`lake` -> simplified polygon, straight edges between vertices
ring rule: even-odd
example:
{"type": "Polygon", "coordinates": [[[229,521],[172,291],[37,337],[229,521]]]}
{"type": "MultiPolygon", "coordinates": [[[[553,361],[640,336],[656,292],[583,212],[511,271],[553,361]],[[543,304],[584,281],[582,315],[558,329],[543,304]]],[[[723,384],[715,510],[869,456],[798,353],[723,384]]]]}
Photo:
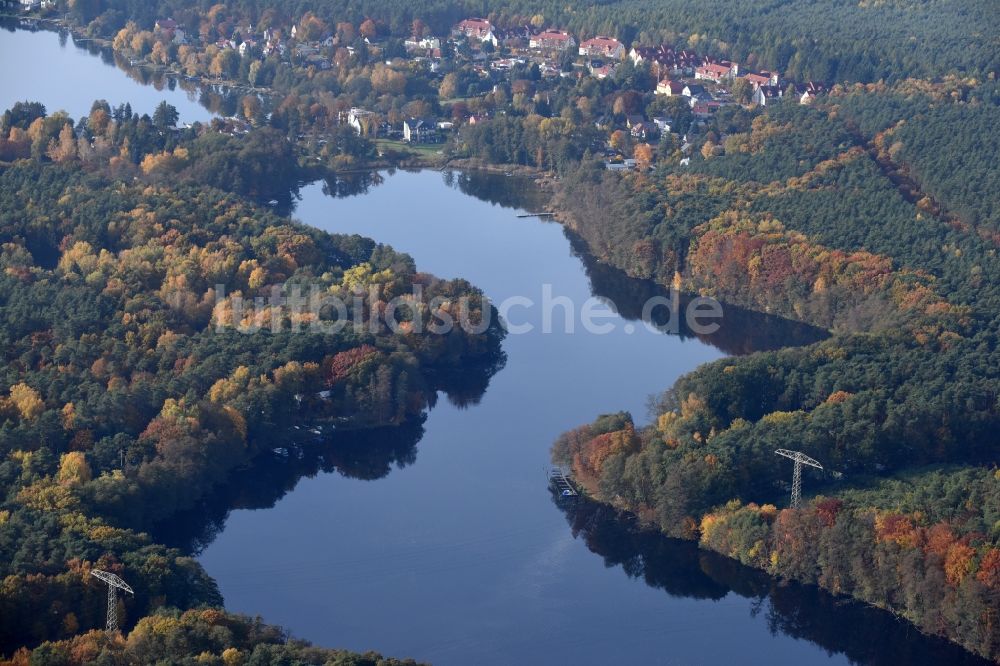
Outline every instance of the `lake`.
{"type": "MultiPolygon", "coordinates": [[[[218,582],[229,607],[289,627],[294,635],[325,644],[409,656],[439,664],[524,662],[726,664],[750,661],[773,663],[896,663],[903,651],[917,664],[964,657],[961,651],[924,638],[892,617],[797,586],[784,586],[694,546],[639,531],[609,510],[587,504],[556,501],[546,482],[549,448],[556,435],[608,411],[628,410],[644,422],[646,398],[670,386],[680,374],[724,355],[816,339],[813,329],[727,307],[720,332],[703,338],[663,334],[634,319],[644,301],[659,290],[652,284],[628,278],[578,252],[559,224],[518,216],[517,200],[530,193],[531,182],[497,175],[426,172],[381,174],[362,183],[316,183],[303,188],[294,217],[319,228],[338,233],[364,233],[411,254],[420,268],[444,277],[462,276],[483,289],[495,303],[520,295],[541,304],[545,288],[579,306],[595,293],[624,313],[607,320],[616,329],[605,335],[567,331],[558,313],[551,333],[542,332],[542,308],[512,310],[516,325],[533,324],[536,330],[505,340],[506,363],[481,395],[452,403],[443,395],[420,428],[398,434],[354,435],[349,443],[327,442],[294,463],[261,464],[269,472],[235,482],[230,495],[216,502],[214,522],[199,538],[201,562],[218,582]],[[858,631],[877,627],[881,641],[852,639],[858,631]],[[825,621],[840,627],[840,632],[822,632],[825,621]]],[[[529,196],[523,206],[538,208],[529,196]]]]}
{"type": "MultiPolygon", "coordinates": [[[[362,175],[303,187],[293,215],[303,222],[331,232],[365,234],[411,254],[420,269],[444,277],[465,277],[498,303],[517,297],[535,302],[508,310],[510,323],[534,330],[506,338],[504,367],[452,377],[424,421],[389,430],[319,437],[276,452],[234,476],[200,507],[162,530],[161,537],[191,551],[218,582],[229,609],[259,616],[317,643],[447,664],[472,663],[873,664],[981,663],[957,648],[924,636],[891,616],[802,586],[784,585],[718,556],[638,528],[606,507],[556,498],[548,487],[549,446],[560,432],[590,421],[601,412],[628,410],[644,423],[646,399],[700,364],[734,354],[815,340],[816,330],[726,306],[721,330],[710,336],[671,332],[661,317],[641,322],[642,304],[662,291],[591,260],[558,224],[517,214],[543,205],[529,181],[484,173],[400,172],[362,175]],[[619,309],[602,320],[614,329],[605,335],[582,331],[579,311],[592,296],[619,309]],[[543,331],[546,295],[555,302],[552,332],[543,331]],[[566,308],[572,308],[573,333],[566,331],[566,308]]],[[[96,97],[149,113],[162,98],[180,108],[183,121],[204,120],[212,114],[178,84],[126,75],[107,54],[79,48],[55,33],[0,30],[0,50],[7,64],[17,55],[25,65],[0,69],[1,106],[29,98],[82,116],[96,97]]]]}
{"type": "MultiPolygon", "coordinates": [[[[15,102],[28,100],[42,102],[50,113],[64,109],[73,119],[89,114],[93,101],[104,98],[112,107],[129,102],[135,112],[152,115],[157,105],[164,101],[178,108],[180,123],[206,122],[219,112],[235,110],[235,102],[224,105],[222,91],[203,88],[191,83],[143,69],[116,66],[116,59],[109,50],[97,48],[92,42],[77,42],[66,32],[21,29],[17,20],[0,18],[0,97],[0,110],[10,108],[15,102]]],[[[117,64],[126,64],[119,58],[117,64]]]]}

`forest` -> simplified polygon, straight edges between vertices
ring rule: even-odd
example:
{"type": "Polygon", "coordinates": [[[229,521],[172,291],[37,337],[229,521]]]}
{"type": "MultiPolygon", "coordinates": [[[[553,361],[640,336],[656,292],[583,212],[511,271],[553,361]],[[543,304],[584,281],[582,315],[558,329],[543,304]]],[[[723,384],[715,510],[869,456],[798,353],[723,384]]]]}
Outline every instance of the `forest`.
{"type": "Polygon", "coordinates": [[[102,631],[89,631],[64,640],[47,642],[32,650],[20,650],[10,660],[0,661],[4,666],[55,665],[82,665],[147,664],[156,663],[260,666],[286,664],[327,664],[337,666],[414,666],[415,661],[390,658],[374,653],[359,654],[313,646],[303,641],[291,639],[279,629],[264,624],[259,620],[233,614],[217,609],[201,609],[182,612],[174,610],[161,610],[141,619],[127,635],[109,635],[102,631]]]}
{"type": "MultiPolygon", "coordinates": [[[[79,126],[95,128],[90,141],[63,131],[77,123],[29,103],[10,109],[3,121],[21,159],[0,166],[0,385],[0,619],[0,650],[42,644],[33,655],[15,654],[13,663],[117,663],[122,659],[179,661],[206,651],[224,663],[284,663],[311,654],[305,645],[288,643],[279,631],[217,610],[178,614],[222,605],[218,589],[193,558],[152,541],[148,531],[157,522],[193,508],[238,469],[251,466],[278,445],[295,447],[293,424],[342,431],[412,427],[441,390],[468,401],[503,363],[500,323],[492,305],[468,282],[441,280],[416,270],[411,258],[360,236],[335,236],[290,221],[252,202],[283,169],[296,166],[286,140],[269,141],[267,131],[242,143],[222,135],[157,130],[125,109],[113,110],[99,130],[102,103],[79,126]],[[308,326],[314,316],[330,323],[341,315],[334,311],[239,311],[238,304],[297,284],[345,301],[349,327],[308,326]],[[88,573],[96,568],[124,574],[135,584],[136,596],[120,602],[126,638],[109,641],[91,630],[104,625],[105,588],[88,573]],[[418,313],[438,319],[459,318],[461,306],[479,329],[456,326],[441,335],[413,325],[418,313]],[[424,294],[396,313],[394,326],[383,315],[387,302],[417,288],[424,294]],[[457,368],[481,368],[482,384],[450,380],[457,368]],[[105,144],[100,159],[84,150],[105,144]],[[262,317],[266,326],[244,327],[262,317]]],[[[334,663],[374,663],[374,658],[315,652],[334,663]]]]}
{"type": "Polygon", "coordinates": [[[899,613],[930,634],[942,635],[987,658],[1000,659],[1000,635],[994,620],[1000,600],[994,571],[1000,540],[996,511],[1000,309],[995,220],[991,217],[997,174],[986,154],[997,139],[995,84],[907,81],[892,85],[858,86],[835,90],[818,106],[779,104],[731,129],[721,151],[705,151],[684,168],[666,164],[647,174],[619,176],[583,165],[568,181],[559,202],[568,209],[567,221],[599,257],[631,275],[827,328],[834,336],[813,344],[716,361],[683,377],[659,398],[645,427],[628,414],[611,414],[563,435],[553,446],[553,459],[570,466],[589,493],[674,536],[698,540],[702,546],[778,576],[820,586],[899,613]],[[821,461],[826,471],[804,473],[809,499],[801,509],[786,508],[790,468],[773,454],[777,448],[800,450],[821,461]]]}

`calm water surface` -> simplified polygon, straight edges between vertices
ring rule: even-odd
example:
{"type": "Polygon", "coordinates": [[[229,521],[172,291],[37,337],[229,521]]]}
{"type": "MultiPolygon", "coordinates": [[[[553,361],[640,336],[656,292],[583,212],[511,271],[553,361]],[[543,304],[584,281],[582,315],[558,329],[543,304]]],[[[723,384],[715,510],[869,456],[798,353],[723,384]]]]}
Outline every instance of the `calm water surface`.
{"type": "Polygon", "coordinates": [[[214,116],[203,104],[212,102],[213,96],[185,83],[190,91],[183,90],[176,79],[154,76],[152,72],[139,69],[124,70],[115,66],[115,60],[109,52],[97,50],[91,43],[89,50],[84,43],[78,45],[70,35],[44,30],[33,31],[16,29],[17,22],[9,19],[0,19],[0,113],[19,101],[37,101],[43,103],[49,112],[64,110],[74,119],[88,114],[95,99],[103,99],[113,106],[130,102],[134,111],[151,115],[162,100],[178,108],[181,123],[206,122],[214,116]]]}
{"type": "MultiPolygon", "coordinates": [[[[326,645],[381,652],[444,664],[474,663],[841,664],[905,664],[974,663],[964,652],[922,636],[891,617],[801,586],[784,585],[691,545],[641,531],[603,506],[555,501],[545,482],[549,447],[557,434],[610,410],[629,410],[643,422],[647,396],[669,387],[680,374],[725,355],[815,339],[810,329],[728,307],[720,334],[705,339],[650,330],[636,319],[645,299],[659,290],[580,256],[559,225],[516,216],[521,207],[536,208],[526,182],[515,179],[421,171],[304,187],[295,216],[325,231],[366,234],[413,255],[420,270],[469,279],[497,302],[514,295],[541,301],[544,284],[579,307],[592,293],[617,304],[622,314],[611,318],[612,334],[565,333],[562,316],[555,316],[556,334],[540,333],[541,308],[515,310],[511,319],[536,325],[536,332],[506,338],[506,364],[489,381],[471,372],[442,394],[424,422],[389,431],[335,436],[274,456],[239,474],[200,508],[163,535],[192,550],[220,586],[229,608],[284,625],[295,635],[326,645]]],[[[106,53],[96,55],[53,33],[0,29],[0,108],[28,98],[79,117],[99,97],[149,114],[163,98],[179,108],[183,122],[207,119],[226,106],[210,93],[189,93],[140,71],[125,74],[106,53]]]]}
{"type": "MultiPolygon", "coordinates": [[[[231,505],[269,506],[268,510],[238,509],[220,517],[199,560],[218,581],[229,607],[290,627],[295,635],[326,644],[381,651],[439,663],[629,663],[696,664],[905,663],[940,663],[938,656],[963,654],[923,639],[890,618],[800,587],[778,587],[763,576],[679,542],[639,532],[607,510],[587,504],[560,505],[546,487],[549,445],[560,432],[589,421],[598,413],[626,409],[644,421],[646,397],[671,385],[679,375],[729,352],[808,340],[809,330],[734,310],[719,335],[705,341],[656,332],[627,317],[612,319],[614,334],[565,333],[558,316],[554,334],[540,332],[541,309],[517,311],[517,323],[535,323],[535,333],[509,336],[504,345],[508,359],[477,404],[454,405],[443,396],[418,433],[419,443],[402,455],[385,442],[374,443],[391,451],[383,460],[358,459],[360,444],[321,453],[288,495],[256,502],[244,496],[231,505]],[[825,631],[825,622],[838,624],[838,631],[825,631]],[[341,473],[310,476],[315,469],[341,473]],[[871,641],[874,626],[881,641],[871,641]]],[[[513,178],[425,172],[392,174],[362,195],[334,199],[320,183],[305,187],[295,215],[304,222],[332,232],[367,234],[413,255],[421,269],[446,277],[464,276],[497,301],[522,294],[540,303],[543,285],[581,305],[594,292],[618,303],[622,312],[637,311],[655,287],[626,278],[576,254],[561,227],[463,193],[511,202],[528,185],[513,178]]]]}

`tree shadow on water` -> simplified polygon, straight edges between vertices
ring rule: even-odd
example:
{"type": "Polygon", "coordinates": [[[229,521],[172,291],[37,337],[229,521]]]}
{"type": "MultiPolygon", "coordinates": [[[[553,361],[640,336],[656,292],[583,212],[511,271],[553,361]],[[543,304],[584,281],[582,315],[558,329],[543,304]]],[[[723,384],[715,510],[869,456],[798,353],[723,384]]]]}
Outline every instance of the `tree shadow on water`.
{"type": "Polygon", "coordinates": [[[891,614],[844,597],[835,596],[816,587],[779,580],[716,553],[700,549],[696,543],[669,538],[654,530],[640,526],[635,517],[583,498],[565,498],[553,491],[553,500],[563,513],[575,538],[579,539],[610,568],[621,567],[625,574],[673,597],[718,600],[732,594],[752,600],[750,615],[763,614],[769,633],[810,641],[830,654],[844,654],[852,663],[875,666],[926,665],[984,666],[988,662],[943,639],[922,634],[913,625],[891,614]]]}

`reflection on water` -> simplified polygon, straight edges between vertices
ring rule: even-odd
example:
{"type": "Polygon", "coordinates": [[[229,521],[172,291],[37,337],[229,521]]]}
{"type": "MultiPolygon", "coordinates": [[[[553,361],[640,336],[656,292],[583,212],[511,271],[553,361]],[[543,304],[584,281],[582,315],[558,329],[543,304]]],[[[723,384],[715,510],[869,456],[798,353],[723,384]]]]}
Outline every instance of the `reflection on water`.
{"type": "MultiPolygon", "coordinates": [[[[684,330],[668,335],[639,326],[606,336],[533,333],[507,336],[504,345],[511,358],[501,373],[486,372],[451,389],[417,431],[390,432],[317,446],[299,461],[268,460],[278,478],[236,484],[232,495],[219,499],[214,521],[188,542],[204,546],[226,520],[229,528],[199,556],[234,610],[261,614],[311,640],[447,663],[535,663],[553,659],[578,663],[846,663],[898,664],[895,654],[922,664],[921,655],[955,663],[966,654],[924,639],[890,616],[843,603],[811,588],[778,585],[763,575],[684,543],[636,530],[630,520],[600,506],[580,504],[563,518],[541,481],[549,445],[558,434],[609,408],[640,409],[647,395],[668,387],[680,374],[721,355],[811,342],[823,333],[779,319],[727,308],[723,331],[702,339],[684,330]],[[421,439],[420,463],[375,483],[316,478],[296,484],[296,477],[325,470],[371,478],[414,460],[416,440],[421,439]],[[849,634],[877,630],[890,647],[879,653],[849,634]],[[275,567],[280,561],[284,580],[262,583],[253,572],[275,567]],[[270,506],[284,496],[270,511],[225,514],[229,507],[270,506]]],[[[465,276],[498,302],[547,284],[579,303],[594,294],[615,302],[622,318],[637,320],[648,297],[664,294],[657,286],[625,277],[571,249],[559,225],[515,217],[513,209],[537,211],[546,207],[528,179],[492,174],[425,171],[421,173],[343,174],[303,189],[297,213],[305,223],[333,232],[366,234],[412,254],[419,267],[442,276],[465,276]]]]}
{"type": "MultiPolygon", "coordinates": [[[[682,339],[697,338],[731,355],[741,355],[793,346],[803,346],[825,339],[829,334],[823,330],[804,323],[753,311],[728,304],[723,305],[724,316],[719,322],[720,328],[712,334],[697,334],[690,330],[684,316],[671,317],[671,311],[662,307],[652,309],[647,316],[643,316],[644,306],[654,298],[671,299],[670,291],[653,281],[633,278],[616,268],[598,261],[589,252],[581,238],[567,228],[563,230],[569,241],[573,254],[580,259],[590,283],[592,294],[615,308],[620,316],[629,321],[643,321],[661,332],[678,336],[682,339]]],[[[446,171],[443,178],[446,184],[476,198],[503,207],[537,212],[546,210],[546,196],[530,179],[481,171],[446,171]]],[[[682,293],[679,298],[678,313],[683,313],[694,296],[682,293]]]]}
{"type": "Polygon", "coordinates": [[[403,468],[416,462],[416,445],[424,433],[422,417],[394,427],[363,430],[327,432],[301,429],[289,435],[289,441],[257,457],[251,465],[239,470],[194,508],[182,513],[151,530],[158,541],[194,554],[199,553],[221,533],[231,511],[241,509],[267,509],[295,488],[300,479],[314,476],[319,473],[335,473],[348,478],[375,480],[385,477],[395,468],[403,468]]]}
{"type": "Polygon", "coordinates": [[[545,209],[546,196],[529,178],[503,175],[491,172],[479,171],[449,171],[444,172],[444,182],[449,186],[457,189],[469,196],[506,208],[537,212],[545,209]]]}
{"type": "MultiPolygon", "coordinates": [[[[667,308],[657,308],[651,311],[650,316],[643,317],[643,306],[653,298],[671,298],[670,291],[650,280],[631,278],[620,270],[598,261],[588,253],[584,243],[577,235],[567,229],[566,234],[575,253],[582,260],[594,294],[617,308],[619,315],[629,320],[642,320],[665,333],[672,333],[682,338],[696,337],[730,355],[741,355],[793,346],[804,346],[824,339],[830,335],[823,330],[804,323],[749,310],[728,304],[723,304],[723,318],[718,321],[720,329],[710,334],[696,334],[690,330],[683,316],[674,318],[677,322],[676,333],[671,328],[673,321],[667,308]]],[[[694,296],[682,294],[679,299],[678,312],[683,313],[694,296]]]]}
{"type": "MultiPolygon", "coordinates": [[[[629,321],[643,321],[661,332],[678,336],[682,339],[697,338],[731,355],[741,355],[793,346],[803,346],[825,339],[830,334],[822,329],[803,323],[726,304],[719,329],[711,334],[698,334],[690,330],[684,317],[674,317],[678,323],[674,329],[670,311],[662,307],[652,309],[648,316],[643,317],[643,308],[653,298],[671,298],[670,291],[653,281],[633,278],[616,268],[598,261],[589,253],[583,240],[568,228],[563,230],[569,241],[573,254],[581,260],[590,283],[592,294],[615,308],[620,316],[629,321]]],[[[473,170],[467,171],[446,170],[441,173],[445,185],[477,199],[505,208],[532,211],[545,211],[547,197],[530,178],[473,170]]],[[[323,182],[323,194],[337,198],[345,198],[366,194],[397,172],[395,168],[382,172],[363,171],[328,175],[323,182]]],[[[688,294],[681,294],[678,311],[682,313],[694,297],[688,294]]]]}
{"type": "Polygon", "coordinates": [[[883,664],[979,666],[989,663],[942,639],[922,635],[910,624],[887,613],[844,598],[835,597],[815,587],[780,581],[718,554],[700,549],[694,543],[668,538],[653,530],[640,528],[633,517],[583,498],[566,499],[553,491],[553,500],[564,514],[574,537],[583,541],[590,551],[602,557],[607,568],[620,567],[628,577],[641,580],[673,597],[720,600],[731,594],[755,600],[750,614],[764,613],[770,632],[811,641],[832,654],[840,653],[856,664],[883,664]]]}
{"type": "MultiPolygon", "coordinates": [[[[426,416],[392,427],[350,430],[330,428],[329,424],[303,424],[288,433],[285,441],[271,441],[272,450],[260,455],[248,465],[234,473],[196,506],[175,516],[152,530],[158,541],[194,554],[201,552],[221,533],[231,511],[241,509],[267,509],[295,488],[300,479],[314,476],[319,473],[335,473],[345,478],[372,481],[384,478],[394,469],[401,469],[416,462],[416,447],[423,435],[426,416]]],[[[493,376],[502,369],[506,361],[506,355],[499,349],[496,355],[466,365],[460,370],[430,369],[427,373],[428,383],[447,398],[450,404],[462,408],[477,404],[485,393],[493,376]]],[[[429,395],[430,408],[436,404],[438,393],[429,395]]]]}
{"type": "MultiPolygon", "coordinates": [[[[209,114],[194,114],[188,107],[197,104],[214,116],[237,116],[241,99],[252,91],[248,88],[209,84],[142,63],[134,64],[110,48],[90,39],[78,39],[66,30],[51,31],[52,24],[24,22],[12,17],[0,17],[0,30],[5,32],[3,58],[5,64],[17,53],[30,53],[30,62],[24,64],[27,69],[40,68],[43,72],[23,72],[16,98],[44,102],[50,112],[63,109],[75,117],[85,114],[93,100],[105,99],[114,106],[122,102],[131,101],[136,111],[151,114],[155,105],[138,103],[139,99],[153,100],[149,95],[141,94],[131,85],[119,86],[112,76],[105,77],[100,86],[89,85],[102,76],[101,69],[117,69],[131,81],[160,93],[170,93],[163,98],[180,109],[182,121],[208,121],[209,114]],[[46,99],[52,91],[60,91],[59,99],[46,99]],[[73,109],[73,99],[82,95],[90,99],[86,102],[81,98],[73,109]],[[58,43],[61,49],[47,48],[48,43],[58,43]]],[[[266,113],[270,108],[271,98],[262,95],[261,100],[266,113]]],[[[12,100],[0,105],[7,109],[12,100]]]]}
{"type": "MultiPolygon", "coordinates": [[[[383,184],[385,178],[382,173],[375,171],[359,171],[344,173],[330,173],[323,179],[323,193],[334,198],[344,198],[366,194],[370,188],[383,184]]],[[[388,171],[390,175],[396,171],[392,169],[388,171]]]]}

